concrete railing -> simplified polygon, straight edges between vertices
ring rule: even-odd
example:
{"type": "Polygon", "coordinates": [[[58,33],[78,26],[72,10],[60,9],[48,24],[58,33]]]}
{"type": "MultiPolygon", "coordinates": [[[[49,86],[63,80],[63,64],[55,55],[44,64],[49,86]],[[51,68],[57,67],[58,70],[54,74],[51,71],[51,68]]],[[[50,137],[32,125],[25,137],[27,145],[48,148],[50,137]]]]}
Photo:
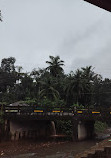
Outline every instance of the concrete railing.
{"type": "Polygon", "coordinates": [[[85,119],[92,117],[90,118],[94,118],[96,119],[97,117],[102,118],[110,118],[111,114],[111,110],[109,109],[90,109],[92,108],[86,109],[75,109],[71,108],[57,107],[47,107],[31,106],[26,106],[20,105],[16,106],[7,105],[3,106],[3,108],[2,108],[5,115],[5,116],[14,115],[19,115],[23,116],[24,115],[41,116],[66,116],[75,117],[73,116],[78,117],[84,117],[84,119],[87,118],[85,119]]]}

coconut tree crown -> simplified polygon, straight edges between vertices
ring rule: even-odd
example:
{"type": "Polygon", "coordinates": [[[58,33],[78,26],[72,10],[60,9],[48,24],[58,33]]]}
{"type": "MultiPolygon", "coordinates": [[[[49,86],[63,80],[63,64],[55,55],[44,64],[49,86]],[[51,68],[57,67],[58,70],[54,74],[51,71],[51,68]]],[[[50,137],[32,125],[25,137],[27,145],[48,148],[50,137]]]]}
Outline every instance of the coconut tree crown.
{"type": "Polygon", "coordinates": [[[47,61],[45,62],[49,65],[46,69],[50,71],[51,75],[55,77],[59,76],[62,72],[63,74],[63,70],[62,66],[64,66],[64,61],[59,59],[61,58],[59,56],[53,57],[54,56],[49,56],[50,60],[51,61],[47,61]]]}

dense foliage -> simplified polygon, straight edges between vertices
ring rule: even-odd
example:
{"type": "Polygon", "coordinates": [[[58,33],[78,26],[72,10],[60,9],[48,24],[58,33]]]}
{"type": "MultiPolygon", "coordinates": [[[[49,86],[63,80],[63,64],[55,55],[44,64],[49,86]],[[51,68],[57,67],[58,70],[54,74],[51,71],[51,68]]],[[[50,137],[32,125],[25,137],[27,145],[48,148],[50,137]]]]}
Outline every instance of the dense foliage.
{"type": "Polygon", "coordinates": [[[104,132],[107,128],[108,126],[105,122],[97,121],[96,120],[94,127],[95,127],[95,131],[96,133],[100,133],[104,132]]]}
{"type": "Polygon", "coordinates": [[[73,131],[72,128],[72,124],[71,120],[66,121],[65,119],[65,121],[61,120],[56,120],[56,132],[58,133],[65,134],[69,136],[72,136],[73,133],[71,132],[73,131]]]}
{"type": "Polygon", "coordinates": [[[2,21],[1,10],[0,11],[0,21],[2,21]]]}
{"type": "Polygon", "coordinates": [[[63,59],[62,61],[59,56],[53,57],[54,56],[49,56],[49,61],[46,61],[47,65],[47,67],[43,69],[37,68],[39,69],[34,69],[29,73],[23,72],[23,68],[20,66],[16,66],[16,59],[13,57],[6,58],[2,59],[0,69],[0,102],[3,103],[7,104],[12,103],[18,101],[25,101],[30,104],[35,104],[45,106],[64,106],[69,107],[75,105],[80,105],[84,107],[89,107],[89,106],[93,107],[96,106],[106,107],[110,107],[111,103],[111,80],[107,78],[108,79],[102,79],[101,75],[95,73],[93,68],[91,67],[93,66],[87,66],[83,68],[77,69],[76,71],[72,71],[68,74],[65,74],[63,69],[64,63],[63,59]]]}

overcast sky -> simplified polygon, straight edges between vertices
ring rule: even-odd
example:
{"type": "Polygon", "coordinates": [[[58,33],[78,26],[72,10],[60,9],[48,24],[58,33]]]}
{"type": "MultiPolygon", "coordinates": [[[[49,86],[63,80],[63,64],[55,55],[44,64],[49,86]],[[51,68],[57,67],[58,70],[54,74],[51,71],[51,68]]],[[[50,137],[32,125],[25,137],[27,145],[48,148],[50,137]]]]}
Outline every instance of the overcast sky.
{"type": "Polygon", "coordinates": [[[34,68],[42,68],[47,66],[45,62],[47,60],[49,60],[49,55],[55,56],[59,55],[61,59],[65,61],[64,69],[67,74],[72,70],[86,66],[92,65],[97,73],[100,73],[103,77],[107,77],[111,78],[111,13],[90,4],[81,0],[0,0],[0,9],[2,10],[3,22],[0,22],[0,60],[11,56],[16,58],[16,65],[21,65],[24,69],[24,71],[30,71],[34,68]]]}

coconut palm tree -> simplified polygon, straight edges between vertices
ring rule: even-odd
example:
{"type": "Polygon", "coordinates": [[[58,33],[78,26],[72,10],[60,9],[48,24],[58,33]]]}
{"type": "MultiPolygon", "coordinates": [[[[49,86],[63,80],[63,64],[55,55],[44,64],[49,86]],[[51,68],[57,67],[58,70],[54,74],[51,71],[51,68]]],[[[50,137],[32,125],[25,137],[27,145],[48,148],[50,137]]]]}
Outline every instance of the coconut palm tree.
{"type": "Polygon", "coordinates": [[[60,66],[64,66],[64,61],[59,59],[61,58],[59,56],[53,57],[54,56],[49,56],[50,60],[51,61],[46,61],[47,65],[48,63],[49,65],[46,69],[50,71],[51,75],[55,77],[59,76],[62,72],[63,74],[63,68],[60,66]]]}
{"type": "Polygon", "coordinates": [[[67,98],[70,98],[71,99],[70,103],[80,103],[81,96],[83,92],[84,88],[83,90],[83,81],[81,77],[82,75],[82,71],[78,69],[74,75],[74,76],[71,77],[70,80],[66,86],[65,90],[66,92],[67,98]]]}
{"type": "Polygon", "coordinates": [[[59,98],[60,94],[59,96],[59,93],[54,87],[52,83],[52,81],[53,83],[52,78],[48,77],[49,78],[45,78],[42,82],[42,80],[40,81],[41,89],[39,93],[40,97],[41,98],[46,97],[51,100],[55,100],[59,98]]]}
{"type": "Polygon", "coordinates": [[[83,84],[84,88],[84,93],[82,99],[83,104],[87,105],[88,107],[91,103],[92,104],[93,89],[94,81],[96,77],[96,75],[93,71],[92,66],[86,66],[88,67],[82,68],[82,77],[84,81],[84,86],[83,84]]]}

